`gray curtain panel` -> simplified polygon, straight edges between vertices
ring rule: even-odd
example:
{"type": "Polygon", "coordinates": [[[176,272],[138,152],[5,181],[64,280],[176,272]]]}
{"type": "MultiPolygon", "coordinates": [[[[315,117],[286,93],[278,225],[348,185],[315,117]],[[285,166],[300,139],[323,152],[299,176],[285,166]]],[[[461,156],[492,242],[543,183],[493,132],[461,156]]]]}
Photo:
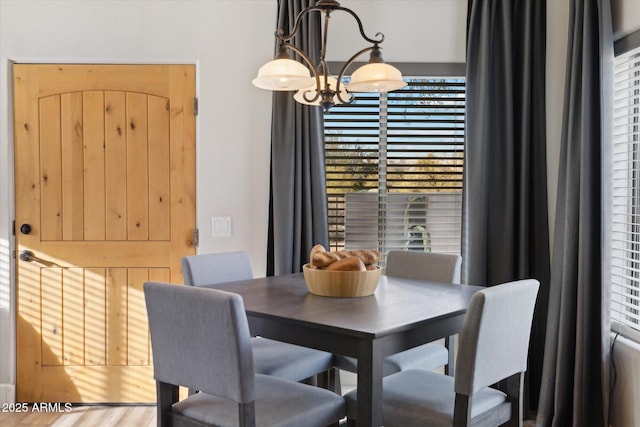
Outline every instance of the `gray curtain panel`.
{"type": "Polygon", "coordinates": [[[570,0],[570,10],[564,109],[550,294],[550,300],[542,386],[537,422],[537,426],[606,426],[608,409],[609,325],[607,280],[603,281],[602,263],[607,247],[607,211],[611,203],[608,189],[611,149],[613,44],[609,0],[570,0]]]}
{"type": "Polygon", "coordinates": [[[537,406],[542,368],[549,280],[549,236],[547,190],[545,98],[546,14],[545,0],[469,0],[467,30],[467,91],[462,243],[463,261],[462,279],[464,283],[488,286],[519,279],[536,278],[541,284],[535,310],[525,390],[525,411],[537,406]]]}
{"type": "MultiPolygon", "coordinates": [[[[292,92],[273,92],[271,152],[271,179],[267,260],[267,276],[300,272],[304,263],[308,262],[309,251],[315,243],[328,247],[328,225],[324,157],[324,142],[323,117],[320,107],[305,106],[294,101],[292,92]]],[[[321,22],[319,13],[314,12],[307,15],[294,41],[296,47],[301,48],[314,62],[320,57],[321,37],[321,22]]],[[[315,0],[278,0],[278,28],[289,34],[300,11],[315,4],[315,0]]]]}

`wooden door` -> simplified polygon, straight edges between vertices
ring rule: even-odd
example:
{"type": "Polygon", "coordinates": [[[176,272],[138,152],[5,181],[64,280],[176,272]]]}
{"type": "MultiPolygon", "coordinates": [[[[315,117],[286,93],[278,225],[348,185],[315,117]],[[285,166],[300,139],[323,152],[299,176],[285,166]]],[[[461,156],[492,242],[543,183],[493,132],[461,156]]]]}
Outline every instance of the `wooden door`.
{"type": "Polygon", "coordinates": [[[192,65],[19,65],[14,65],[15,188],[17,268],[17,400],[29,402],[155,402],[150,343],[142,285],[147,280],[181,283],[180,257],[194,253],[195,205],[195,69],[192,65]]]}

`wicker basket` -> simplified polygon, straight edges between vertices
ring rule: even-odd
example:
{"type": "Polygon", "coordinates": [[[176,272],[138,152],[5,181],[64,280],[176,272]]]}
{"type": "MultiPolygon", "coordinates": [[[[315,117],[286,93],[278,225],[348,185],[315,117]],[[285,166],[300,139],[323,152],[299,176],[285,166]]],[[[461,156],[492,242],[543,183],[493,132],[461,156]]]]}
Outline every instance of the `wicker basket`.
{"type": "Polygon", "coordinates": [[[378,285],[382,270],[379,266],[375,270],[359,271],[331,271],[309,268],[309,264],[304,264],[303,269],[306,284],[310,292],[315,295],[331,297],[360,297],[370,295],[374,293],[378,285]]]}

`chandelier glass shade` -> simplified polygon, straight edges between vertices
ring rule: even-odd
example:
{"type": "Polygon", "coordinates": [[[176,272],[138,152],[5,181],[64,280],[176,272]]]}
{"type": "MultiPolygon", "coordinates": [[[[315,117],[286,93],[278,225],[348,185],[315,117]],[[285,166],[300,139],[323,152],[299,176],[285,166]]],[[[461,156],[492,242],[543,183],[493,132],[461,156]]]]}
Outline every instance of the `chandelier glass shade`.
{"type": "Polygon", "coordinates": [[[366,36],[360,18],[351,10],[341,6],[337,0],[318,0],[315,5],[304,9],[297,15],[291,33],[286,35],[282,29],[276,30],[277,51],[274,59],[261,67],[252,83],[258,88],[277,91],[297,91],[293,98],[302,104],[322,106],[326,111],[336,104],[351,102],[352,98],[349,92],[387,92],[401,88],[406,85],[399,70],[383,61],[380,46],[384,39],[384,35],[378,32],[374,38],[366,36]],[[353,55],[343,66],[336,78],[331,77],[325,58],[330,14],[335,11],[348,12],[356,21],[362,38],[372,44],[353,55]],[[290,42],[298,31],[303,18],[311,12],[318,12],[324,14],[324,22],[319,62],[316,66],[309,56],[290,42]],[[350,82],[346,87],[341,81],[348,69],[359,56],[370,53],[369,62],[354,71],[350,82]],[[299,57],[303,62],[296,61],[293,56],[299,57]]]}
{"type": "Polygon", "coordinates": [[[406,85],[399,70],[385,63],[369,63],[359,68],[353,72],[350,83],[347,86],[347,90],[354,92],[386,92],[402,88],[406,85]]]}
{"type": "Polygon", "coordinates": [[[302,64],[292,59],[276,59],[265,64],[259,69],[258,76],[253,80],[253,84],[257,87],[262,89],[278,91],[288,91],[300,89],[308,87],[315,82],[311,76],[309,70],[302,64]]]}

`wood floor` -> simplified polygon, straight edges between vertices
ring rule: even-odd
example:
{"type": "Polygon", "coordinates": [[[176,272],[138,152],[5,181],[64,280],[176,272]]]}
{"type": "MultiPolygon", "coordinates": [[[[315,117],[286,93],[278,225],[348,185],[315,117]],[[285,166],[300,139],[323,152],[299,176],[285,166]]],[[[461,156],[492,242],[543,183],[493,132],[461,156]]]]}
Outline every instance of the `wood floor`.
{"type": "Polygon", "coordinates": [[[72,406],[70,412],[64,412],[64,406],[59,413],[55,408],[49,412],[33,411],[33,408],[28,408],[28,412],[0,412],[0,426],[7,427],[41,426],[74,427],[156,427],[156,405],[108,406],[72,406]]]}
{"type": "MultiPolygon", "coordinates": [[[[136,405],[134,406],[74,406],[70,412],[65,413],[43,412],[14,413],[0,412],[0,426],[7,427],[42,426],[67,427],[156,427],[156,407],[152,405],[136,405]]],[[[535,427],[535,421],[524,421],[523,427],[535,427]]]]}

